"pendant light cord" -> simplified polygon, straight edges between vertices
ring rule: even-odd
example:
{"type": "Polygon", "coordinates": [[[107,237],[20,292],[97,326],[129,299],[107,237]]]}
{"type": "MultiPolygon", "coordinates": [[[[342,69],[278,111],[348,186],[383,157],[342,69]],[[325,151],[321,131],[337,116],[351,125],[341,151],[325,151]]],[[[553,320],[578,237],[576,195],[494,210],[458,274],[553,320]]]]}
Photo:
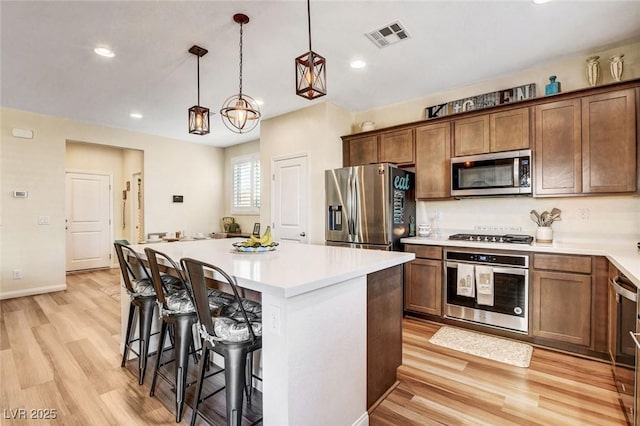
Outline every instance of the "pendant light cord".
{"type": "Polygon", "coordinates": [[[239,75],[239,98],[242,99],[242,86],[243,58],[243,24],[244,23],[240,22],[240,40],[239,44],[240,50],[240,59],[239,66],[240,70],[239,75]]]}
{"type": "Polygon", "coordinates": [[[197,105],[200,106],[200,93],[199,76],[199,62],[200,56],[198,56],[197,63],[197,105]]]}
{"type": "Polygon", "coordinates": [[[310,0],[307,0],[307,4],[308,20],[308,28],[309,48],[309,52],[312,52],[311,37],[311,27],[310,8],[310,0]]]}

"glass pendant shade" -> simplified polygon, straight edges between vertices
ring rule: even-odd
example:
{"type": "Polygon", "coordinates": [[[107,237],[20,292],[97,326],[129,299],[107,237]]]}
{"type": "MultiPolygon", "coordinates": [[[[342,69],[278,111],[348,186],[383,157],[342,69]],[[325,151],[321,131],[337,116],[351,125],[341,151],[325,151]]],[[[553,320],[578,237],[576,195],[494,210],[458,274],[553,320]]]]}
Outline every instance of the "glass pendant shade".
{"type": "Polygon", "coordinates": [[[223,122],[229,130],[239,133],[246,133],[254,129],[260,120],[261,114],[255,100],[249,96],[241,94],[230,96],[225,102],[220,112],[223,122]]]}
{"type": "Polygon", "coordinates": [[[205,135],[209,133],[210,129],[209,109],[205,107],[200,106],[199,62],[200,58],[208,53],[208,51],[201,47],[194,45],[189,50],[189,52],[197,56],[197,105],[195,105],[188,110],[188,126],[190,134],[205,135]]]}
{"type": "Polygon", "coordinates": [[[326,95],[326,61],[324,57],[312,51],[310,51],[296,58],[296,94],[309,99],[314,99],[326,95]]]}
{"type": "Polygon", "coordinates": [[[236,133],[246,133],[254,129],[259,122],[261,115],[258,105],[254,99],[242,93],[242,80],[243,58],[242,51],[243,43],[243,25],[249,23],[249,17],[243,14],[235,14],[233,18],[236,23],[240,24],[240,36],[239,93],[231,96],[225,100],[220,111],[221,118],[225,126],[230,130],[236,133]]]}
{"type": "Polygon", "coordinates": [[[208,108],[195,105],[189,109],[189,134],[205,135],[209,133],[210,129],[209,109],[208,108]]]}

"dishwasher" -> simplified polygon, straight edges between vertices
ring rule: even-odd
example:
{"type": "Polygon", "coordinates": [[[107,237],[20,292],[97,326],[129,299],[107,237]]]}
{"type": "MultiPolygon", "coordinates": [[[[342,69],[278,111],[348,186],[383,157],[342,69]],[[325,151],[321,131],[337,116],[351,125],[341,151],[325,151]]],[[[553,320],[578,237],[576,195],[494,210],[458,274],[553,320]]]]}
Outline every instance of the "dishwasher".
{"type": "Polygon", "coordinates": [[[611,333],[610,353],[612,360],[613,373],[621,404],[627,418],[628,424],[635,425],[635,421],[637,409],[635,405],[636,395],[636,367],[638,346],[636,332],[638,316],[637,307],[637,288],[632,282],[622,275],[617,275],[610,279],[610,310],[610,322],[610,330],[615,332],[611,333]]]}

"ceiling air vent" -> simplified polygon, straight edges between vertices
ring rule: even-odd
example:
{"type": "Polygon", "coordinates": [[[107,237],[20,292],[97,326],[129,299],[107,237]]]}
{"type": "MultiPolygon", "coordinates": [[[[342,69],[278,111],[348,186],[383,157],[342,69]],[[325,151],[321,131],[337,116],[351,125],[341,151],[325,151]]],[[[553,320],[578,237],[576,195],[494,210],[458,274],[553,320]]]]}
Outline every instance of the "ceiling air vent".
{"type": "Polygon", "coordinates": [[[384,27],[365,34],[374,44],[380,48],[382,48],[409,38],[409,35],[400,22],[397,21],[384,27]]]}

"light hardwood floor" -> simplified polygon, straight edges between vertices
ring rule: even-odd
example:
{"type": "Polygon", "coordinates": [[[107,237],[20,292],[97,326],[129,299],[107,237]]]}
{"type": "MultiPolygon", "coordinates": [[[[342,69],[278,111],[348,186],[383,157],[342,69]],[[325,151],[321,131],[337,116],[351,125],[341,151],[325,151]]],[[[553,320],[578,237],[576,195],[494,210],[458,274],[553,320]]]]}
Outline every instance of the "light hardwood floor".
{"type": "MultiPolygon", "coordinates": [[[[120,368],[120,303],[119,270],[114,269],[74,274],[67,277],[68,291],[0,301],[0,424],[5,425],[49,424],[80,425],[122,425],[175,424],[169,391],[159,392],[159,398],[149,397],[149,375],[143,386],[138,385],[132,370],[120,368]],[[55,410],[55,421],[31,419],[31,415],[42,416],[53,413],[42,410],[55,410]],[[14,415],[21,415],[24,408],[27,419],[10,419],[14,415]]],[[[524,369],[482,359],[428,344],[428,338],[439,328],[437,324],[408,319],[404,323],[403,364],[399,371],[400,384],[370,416],[371,426],[402,425],[589,425],[625,425],[625,419],[619,405],[609,365],[535,348],[530,369],[524,369]]],[[[188,411],[182,423],[187,423],[191,417],[188,411]]]]}
{"type": "Polygon", "coordinates": [[[529,368],[514,367],[430,344],[428,340],[439,328],[439,324],[406,318],[403,325],[403,364],[399,370],[400,384],[371,415],[370,426],[408,425],[626,425],[625,416],[620,406],[610,366],[604,363],[571,356],[535,347],[529,368]]]}

